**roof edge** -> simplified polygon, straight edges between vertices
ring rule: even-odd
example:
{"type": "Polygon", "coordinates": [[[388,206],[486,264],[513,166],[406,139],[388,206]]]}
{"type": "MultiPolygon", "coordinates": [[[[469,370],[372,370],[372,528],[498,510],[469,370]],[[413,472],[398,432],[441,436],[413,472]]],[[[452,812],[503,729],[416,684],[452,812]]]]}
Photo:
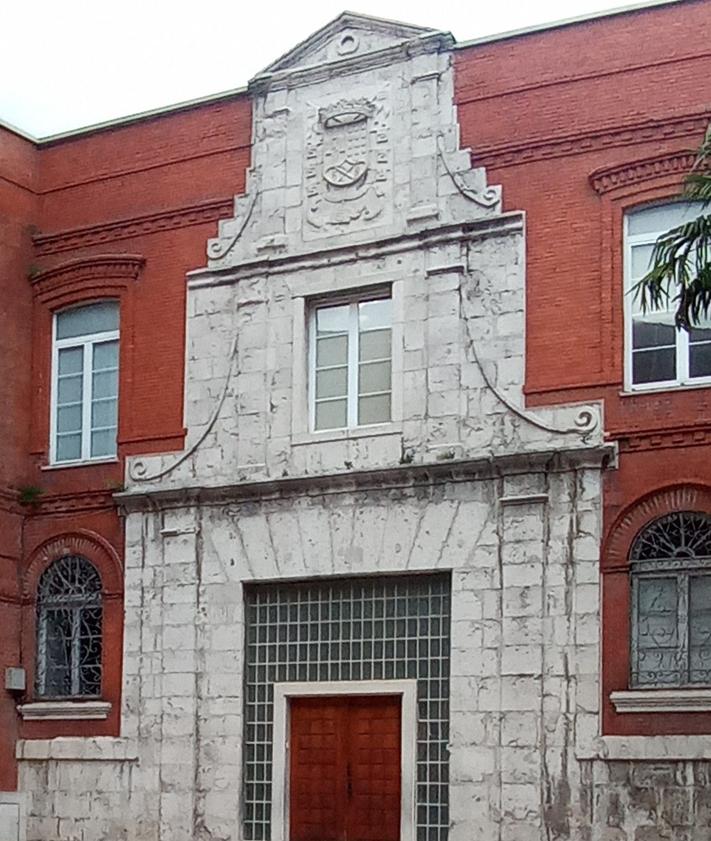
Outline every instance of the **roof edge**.
{"type": "Polygon", "coordinates": [[[48,145],[77,137],[107,130],[178,112],[247,94],[248,90],[246,86],[231,89],[143,111],[50,135],[34,138],[27,136],[40,146],[48,145]]]}
{"type": "Polygon", "coordinates": [[[689,0],[646,0],[642,2],[580,15],[517,29],[485,36],[456,43],[452,49],[459,50],[495,42],[539,33],[605,18],[652,9],[662,6],[680,4],[691,1],[689,0]]]}

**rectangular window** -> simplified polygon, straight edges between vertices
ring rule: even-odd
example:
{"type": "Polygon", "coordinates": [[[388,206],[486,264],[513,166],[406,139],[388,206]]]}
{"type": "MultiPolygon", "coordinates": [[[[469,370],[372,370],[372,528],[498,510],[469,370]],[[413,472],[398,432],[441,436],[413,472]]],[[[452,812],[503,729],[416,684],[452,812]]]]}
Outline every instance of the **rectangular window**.
{"type": "Polygon", "coordinates": [[[673,313],[673,291],[670,296],[667,306],[661,309],[643,311],[640,303],[630,291],[649,270],[654,244],[660,235],[696,217],[702,210],[701,203],[688,203],[677,202],[645,208],[628,213],[625,220],[625,253],[627,348],[627,384],[633,389],[668,387],[711,381],[711,322],[702,324],[688,332],[675,327],[673,313]]]}
{"type": "Polygon", "coordinates": [[[312,312],[310,328],[310,396],[312,429],[316,431],[358,427],[391,421],[392,369],[392,302],[390,296],[347,302],[316,306],[312,312]]]}
{"type": "Polygon", "coordinates": [[[54,320],[52,399],[52,422],[51,459],[53,463],[86,461],[114,456],[116,452],[118,398],[118,364],[119,308],[117,302],[109,301],[75,308],[57,313],[54,320]]]}

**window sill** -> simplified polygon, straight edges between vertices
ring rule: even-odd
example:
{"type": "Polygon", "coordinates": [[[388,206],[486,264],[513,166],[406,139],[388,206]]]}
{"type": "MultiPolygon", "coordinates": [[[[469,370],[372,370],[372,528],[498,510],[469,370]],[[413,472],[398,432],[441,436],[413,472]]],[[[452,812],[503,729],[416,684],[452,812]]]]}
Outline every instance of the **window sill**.
{"type": "Polygon", "coordinates": [[[43,465],[40,469],[44,471],[57,470],[68,468],[84,467],[88,467],[96,465],[117,464],[119,463],[119,458],[115,456],[107,457],[107,458],[60,462],[43,465]]]}
{"type": "Polygon", "coordinates": [[[51,739],[21,739],[16,742],[16,759],[28,761],[105,761],[109,762],[126,761],[136,761],[138,757],[137,744],[130,739],[119,737],[58,737],[51,739]]]}
{"type": "Polygon", "coordinates": [[[612,692],[609,697],[618,713],[655,713],[678,712],[706,712],[711,711],[711,688],[682,688],[677,689],[642,689],[612,692]]]}
{"type": "Polygon", "coordinates": [[[618,393],[620,397],[632,397],[646,395],[665,394],[663,393],[691,391],[711,388],[711,378],[692,383],[670,383],[666,385],[660,384],[653,384],[649,386],[631,386],[622,390],[618,393]]]}
{"type": "Polygon", "coordinates": [[[18,706],[18,711],[24,720],[106,720],[112,708],[112,703],[98,700],[86,701],[59,701],[46,701],[29,703],[18,706]]]}
{"type": "Polygon", "coordinates": [[[297,446],[301,445],[335,441],[345,441],[359,438],[399,434],[402,430],[401,424],[393,422],[345,429],[327,430],[303,433],[296,433],[292,435],[292,445],[297,446]]]}

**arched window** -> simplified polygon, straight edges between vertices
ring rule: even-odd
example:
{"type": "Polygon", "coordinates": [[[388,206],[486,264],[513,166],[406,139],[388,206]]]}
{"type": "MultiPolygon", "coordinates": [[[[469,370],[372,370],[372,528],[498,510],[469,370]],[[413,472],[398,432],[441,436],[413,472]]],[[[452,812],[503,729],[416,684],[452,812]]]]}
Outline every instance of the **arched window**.
{"type": "Polygon", "coordinates": [[[70,555],[58,559],[46,569],[39,580],[37,604],[37,656],[36,695],[45,698],[96,697],[101,695],[102,630],[102,602],[100,577],[94,566],[82,556],[70,555]]]}
{"type": "Polygon", "coordinates": [[[711,515],[694,512],[677,512],[657,519],[643,529],[634,542],[631,550],[632,622],[631,683],[633,687],[669,687],[711,685],[711,515]]]}

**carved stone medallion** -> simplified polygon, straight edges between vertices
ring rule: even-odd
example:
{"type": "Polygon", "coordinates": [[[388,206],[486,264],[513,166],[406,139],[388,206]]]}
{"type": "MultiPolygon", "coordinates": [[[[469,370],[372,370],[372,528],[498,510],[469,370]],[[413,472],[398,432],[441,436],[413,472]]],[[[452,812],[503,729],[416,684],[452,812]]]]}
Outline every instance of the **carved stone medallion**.
{"type": "Polygon", "coordinates": [[[385,123],[384,106],[377,100],[361,99],[343,100],[320,109],[307,137],[306,150],[305,186],[306,198],[305,205],[306,219],[314,235],[327,235],[353,227],[359,227],[376,219],[384,210],[391,163],[389,136],[385,123]]]}

